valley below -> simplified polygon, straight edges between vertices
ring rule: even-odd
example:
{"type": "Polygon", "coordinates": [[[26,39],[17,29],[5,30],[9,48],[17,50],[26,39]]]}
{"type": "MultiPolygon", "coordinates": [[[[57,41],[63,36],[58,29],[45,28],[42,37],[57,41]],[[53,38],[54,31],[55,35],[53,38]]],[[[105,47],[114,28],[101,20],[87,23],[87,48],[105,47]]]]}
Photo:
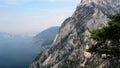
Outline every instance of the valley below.
{"type": "Polygon", "coordinates": [[[41,50],[41,46],[33,42],[33,38],[32,37],[24,36],[25,37],[20,36],[16,36],[8,34],[2,34],[4,35],[0,36],[0,68],[28,68],[29,66],[40,51],[41,50]]]}

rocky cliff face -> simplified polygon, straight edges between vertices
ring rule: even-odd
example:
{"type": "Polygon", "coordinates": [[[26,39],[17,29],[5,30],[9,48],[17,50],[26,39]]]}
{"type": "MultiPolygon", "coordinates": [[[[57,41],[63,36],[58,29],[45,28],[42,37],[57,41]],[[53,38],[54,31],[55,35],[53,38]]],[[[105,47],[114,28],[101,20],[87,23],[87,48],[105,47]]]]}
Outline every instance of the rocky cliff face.
{"type": "Polygon", "coordinates": [[[108,14],[115,14],[120,12],[120,0],[82,0],[80,4],[80,5],[77,6],[76,10],[71,17],[67,18],[63,23],[58,34],[57,35],[51,47],[48,48],[43,51],[30,66],[30,68],[80,68],[84,67],[89,68],[96,68],[100,67],[102,68],[108,66],[110,66],[108,60],[104,59],[101,59],[102,55],[92,54],[88,52],[87,51],[92,44],[97,43],[91,39],[90,40],[90,35],[89,30],[98,29],[106,25],[109,20],[107,17],[108,14]]]}

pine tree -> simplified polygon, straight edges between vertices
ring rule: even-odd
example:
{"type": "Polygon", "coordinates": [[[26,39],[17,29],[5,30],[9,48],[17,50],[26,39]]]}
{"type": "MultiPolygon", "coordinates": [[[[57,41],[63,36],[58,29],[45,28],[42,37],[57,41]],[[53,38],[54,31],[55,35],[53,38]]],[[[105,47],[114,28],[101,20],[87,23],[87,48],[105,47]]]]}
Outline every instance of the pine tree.
{"type": "Polygon", "coordinates": [[[115,15],[111,15],[107,16],[112,20],[109,22],[108,21],[108,25],[100,29],[95,30],[91,31],[91,38],[92,38],[98,42],[90,48],[89,51],[92,52],[102,54],[106,54],[112,56],[110,57],[115,57],[120,58],[120,13],[115,15]]]}

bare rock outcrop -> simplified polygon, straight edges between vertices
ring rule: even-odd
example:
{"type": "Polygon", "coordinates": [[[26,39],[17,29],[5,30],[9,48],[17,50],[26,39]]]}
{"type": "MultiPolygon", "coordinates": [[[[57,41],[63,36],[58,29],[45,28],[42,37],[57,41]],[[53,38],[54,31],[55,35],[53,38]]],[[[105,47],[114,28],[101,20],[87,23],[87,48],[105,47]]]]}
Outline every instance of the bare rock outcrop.
{"type": "Polygon", "coordinates": [[[103,68],[107,66],[109,66],[110,68],[109,60],[105,60],[101,58],[103,56],[95,54],[90,54],[92,53],[87,52],[87,49],[93,45],[91,44],[97,43],[91,39],[90,40],[90,35],[89,30],[99,29],[100,28],[107,25],[107,23],[110,19],[107,18],[107,15],[110,14],[115,14],[120,12],[120,0],[82,0],[80,4],[80,5],[77,6],[76,10],[71,17],[67,18],[63,23],[58,34],[53,43],[50,47],[41,52],[41,53],[36,59],[30,66],[30,68],[80,68],[84,67],[87,68],[103,68]]]}

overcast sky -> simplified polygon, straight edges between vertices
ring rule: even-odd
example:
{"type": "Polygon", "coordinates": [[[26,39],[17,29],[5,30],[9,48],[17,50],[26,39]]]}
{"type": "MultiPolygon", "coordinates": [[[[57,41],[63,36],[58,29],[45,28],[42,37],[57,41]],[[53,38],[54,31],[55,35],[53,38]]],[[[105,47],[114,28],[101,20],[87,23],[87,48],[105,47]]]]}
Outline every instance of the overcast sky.
{"type": "Polygon", "coordinates": [[[60,26],[63,21],[68,17],[72,15],[76,8],[76,7],[80,2],[80,0],[0,0],[0,32],[6,32],[16,34],[31,34],[35,33],[36,34],[45,29],[53,26],[60,26]]]}

